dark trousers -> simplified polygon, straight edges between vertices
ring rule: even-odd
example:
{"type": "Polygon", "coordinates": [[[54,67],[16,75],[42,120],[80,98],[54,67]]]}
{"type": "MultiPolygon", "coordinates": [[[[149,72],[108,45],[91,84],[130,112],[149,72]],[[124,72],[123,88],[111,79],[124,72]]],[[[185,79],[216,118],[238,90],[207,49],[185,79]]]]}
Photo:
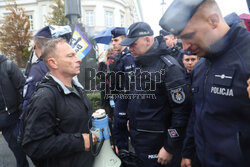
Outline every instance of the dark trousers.
{"type": "Polygon", "coordinates": [[[17,167],[29,167],[29,166],[28,162],[26,158],[26,154],[23,151],[20,145],[20,144],[17,143],[18,126],[18,114],[16,113],[12,113],[14,114],[9,115],[9,117],[7,117],[7,119],[0,121],[7,121],[16,122],[12,124],[9,127],[2,129],[2,134],[7,142],[9,147],[13,153],[16,159],[17,167]]]}
{"type": "Polygon", "coordinates": [[[180,167],[181,157],[181,147],[174,151],[176,151],[176,152],[173,156],[173,158],[170,163],[166,165],[162,165],[157,162],[157,156],[164,143],[164,138],[163,134],[140,132],[136,131],[138,130],[130,129],[130,133],[132,141],[132,144],[135,150],[135,152],[140,160],[138,164],[137,163],[137,167],[180,167]]]}

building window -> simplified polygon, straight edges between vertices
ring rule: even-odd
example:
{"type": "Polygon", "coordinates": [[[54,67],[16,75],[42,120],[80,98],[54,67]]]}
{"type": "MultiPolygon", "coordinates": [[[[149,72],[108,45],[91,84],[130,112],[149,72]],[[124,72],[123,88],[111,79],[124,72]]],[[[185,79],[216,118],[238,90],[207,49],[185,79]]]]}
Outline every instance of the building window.
{"type": "Polygon", "coordinates": [[[105,26],[108,27],[112,27],[113,25],[113,12],[109,11],[106,11],[105,14],[105,26]]]}
{"type": "Polygon", "coordinates": [[[124,19],[124,15],[121,15],[121,20],[120,18],[121,22],[121,27],[124,27],[125,23],[124,25],[125,20],[124,19]]]}
{"type": "Polygon", "coordinates": [[[33,21],[33,16],[32,15],[28,15],[28,18],[30,22],[30,29],[31,31],[34,30],[33,21]]]}
{"type": "Polygon", "coordinates": [[[89,26],[94,26],[94,11],[92,10],[86,10],[86,25],[89,26]]]}

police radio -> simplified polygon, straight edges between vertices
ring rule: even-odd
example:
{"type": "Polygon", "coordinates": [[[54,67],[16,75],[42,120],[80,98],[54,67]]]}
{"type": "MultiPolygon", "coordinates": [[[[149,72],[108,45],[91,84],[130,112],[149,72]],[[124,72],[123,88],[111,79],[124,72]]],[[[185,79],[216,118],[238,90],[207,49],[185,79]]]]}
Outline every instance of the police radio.
{"type": "Polygon", "coordinates": [[[110,141],[110,131],[108,121],[108,117],[104,109],[99,109],[92,114],[92,127],[90,130],[90,146],[92,154],[95,156],[94,163],[93,167],[120,167],[121,165],[121,161],[118,157],[114,152],[111,146],[110,141]],[[94,149],[92,140],[92,136],[91,133],[97,137],[97,141],[96,148],[94,149]]]}

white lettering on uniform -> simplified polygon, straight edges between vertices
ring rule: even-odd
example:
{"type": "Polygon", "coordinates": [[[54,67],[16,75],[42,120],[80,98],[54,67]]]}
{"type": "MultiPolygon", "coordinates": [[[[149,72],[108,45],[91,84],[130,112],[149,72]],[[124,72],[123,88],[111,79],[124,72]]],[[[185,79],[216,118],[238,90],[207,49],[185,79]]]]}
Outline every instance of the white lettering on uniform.
{"type": "Polygon", "coordinates": [[[148,159],[156,159],[157,158],[157,154],[151,154],[153,155],[148,155],[148,159]]]}
{"type": "Polygon", "coordinates": [[[225,96],[234,96],[233,89],[223,88],[215,87],[211,87],[211,93],[220,95],[225,96]]]}

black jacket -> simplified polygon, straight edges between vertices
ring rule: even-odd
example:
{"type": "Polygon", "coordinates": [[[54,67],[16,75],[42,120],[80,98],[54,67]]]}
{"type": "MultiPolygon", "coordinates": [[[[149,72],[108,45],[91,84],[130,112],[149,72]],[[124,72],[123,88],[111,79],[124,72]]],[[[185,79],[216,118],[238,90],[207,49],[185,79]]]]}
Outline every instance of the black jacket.
{"type": "MultiPolygon", "coordinates": [[[[189,113],[189,85],[186,81],[185,76],[185,72],[174,58],[168,55],[169,53],[162,38],[158,37],[149,51],[145,54],[135,59],[136,67],[137,68],[135,72],[135,78],[130,80],[135,83],[131,88],[130,94],[133,95],[132,100],[129,100],[128,107],[128,115],[130,122],[130,128],[137,131],[146,132],[153,134],[162,134],[164,138],[164,142],[158,144],[164,147],[168,152],[173,153],[176,147],[181,147],[180,143],[183,140],[184,132],[188,119],[189,113]],[[155,77],[161,75],[161,78],[155,77]]],[[[138,143],[147,143],[150,137],[143,139],[138,143]]],[[[151,142],[149,143],[153,145],[155,143],[151,142]]]]}
{"type": "Polygon", "coordinates": [[[22,143],[24,151],[30,156],[37,166],[42,167],[67,167],[71,166],[78,167],[92,167],[93,157],[91,153],[84,151],[84,140],[81,134],[84,133],[89,133],[88,122],[91,117],[92,112],[90,103],[81,85],[77,82],[73,81],[73,85],[79,93],[69,91],[61,82],[50,74],[47,74],[38,86],[36,91],[32,97],[31,102],[28,106],[23,116],[24,130],[23,140],[22,143]]]}
{"type": "Polygon", "coordinates": [[[13,113],[17,111],[19,111],[20,103],[21,105],[23,100],[22,96],[22,92],[25,81],[25,79],[23,75],[18,67],[15,63],[11,62],[9,70],[8,71],[7,60],[6,56],[0,55],[0,78],[1,76],[0,83],[0,107],[0,111],[7,110],[8,113],[13,113]]]}

